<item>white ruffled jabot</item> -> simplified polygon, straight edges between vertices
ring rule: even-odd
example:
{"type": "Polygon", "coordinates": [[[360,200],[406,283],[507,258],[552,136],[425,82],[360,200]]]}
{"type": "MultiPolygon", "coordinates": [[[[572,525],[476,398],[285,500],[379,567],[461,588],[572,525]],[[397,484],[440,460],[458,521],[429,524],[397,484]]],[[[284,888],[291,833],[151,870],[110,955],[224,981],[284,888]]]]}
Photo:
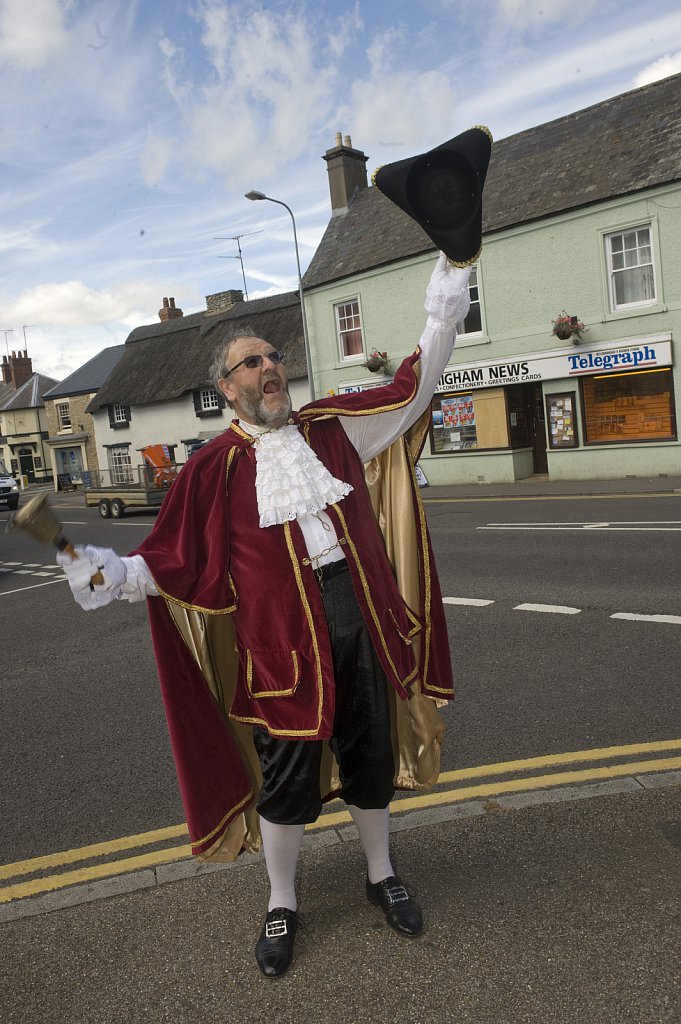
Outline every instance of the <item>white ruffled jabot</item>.
{"type": "Polygon", "coordinates": [[[321,462],[306,442],[295,425],[290,424],[283,427],[257,434],[256,451],[256,489],[261,528],[294,520],[297,516],[317,513],[348,495],[353,489],[351,485],[334,477],[321,462]]]}

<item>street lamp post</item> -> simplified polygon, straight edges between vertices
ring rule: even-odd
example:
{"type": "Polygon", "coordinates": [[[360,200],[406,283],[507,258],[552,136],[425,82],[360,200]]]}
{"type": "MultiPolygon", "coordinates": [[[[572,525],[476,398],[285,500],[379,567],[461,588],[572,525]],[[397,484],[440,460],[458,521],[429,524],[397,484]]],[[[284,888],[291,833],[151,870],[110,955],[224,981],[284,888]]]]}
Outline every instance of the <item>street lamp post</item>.
{"type": "Polygon", "coordinates": [[[258,190],[252,190],[245,194],[245,198],[255,201],[264,200],[283,206],[288,212],[292,220],[294,244],[296,257],[301,311],[307,371],[311,401],[315,399],[310,352],[308,329],[304,302],[302,281],[295,218],[291,209],[286,203],[268,196],[258,190]]]}

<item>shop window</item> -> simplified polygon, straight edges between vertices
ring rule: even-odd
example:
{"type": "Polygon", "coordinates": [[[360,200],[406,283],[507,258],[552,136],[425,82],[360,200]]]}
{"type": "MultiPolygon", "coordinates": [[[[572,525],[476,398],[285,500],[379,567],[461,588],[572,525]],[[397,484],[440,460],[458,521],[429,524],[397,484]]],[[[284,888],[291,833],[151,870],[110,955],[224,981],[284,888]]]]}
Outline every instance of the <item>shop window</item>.
{"type": "Polygon", "coordinates": [[[63,403],[55,403],[55,407],[57,415],[58,425],[58,431],[64,431],[71,430],[72,426],[69,404],[67,401],[63,403]]]}
{"type": "Polygon", "coordinates": [[[518,423],[517,408],[514,416],[510,417],[505,394],[502,387],[475,391],[437,394],[433,399],[432,408],[431,450],[434,455],[475,449],[479,450],[509,448],[513,445],[511,430],[517,433],[518,423]]]}
{"type": "Polygon", "coordinates": [[[354,299],[334,306],[340,355],[341,359],[348,359],[364,354],[364,347],[359,305],[358,300],[354,299]]]}
{"type": "Polygon", "coordinates": [[[654,304],[656,300],[656,287],[650,226],[642,226],[637,228],[605,236],[611,310],[616,311],[633,307],[654,304]]]}
{"type": "Polygon", "coordinates": [[[585,442],[589,444],[616,443],[628,443],[653,440],[675,440],[677,435],[674,411],[674,397],[671,369],[656,369],[622,374],[609,374],[586,378],[581,381],[583,406],[585,442]]]}
{"type": "Polygon", "coordinates": [[[480,295],[477,266],[471,269],[468,286],[470,301],[470,309],[465,319],[457,324],[457,335],[482,334],[482,317],[480,295]]]}

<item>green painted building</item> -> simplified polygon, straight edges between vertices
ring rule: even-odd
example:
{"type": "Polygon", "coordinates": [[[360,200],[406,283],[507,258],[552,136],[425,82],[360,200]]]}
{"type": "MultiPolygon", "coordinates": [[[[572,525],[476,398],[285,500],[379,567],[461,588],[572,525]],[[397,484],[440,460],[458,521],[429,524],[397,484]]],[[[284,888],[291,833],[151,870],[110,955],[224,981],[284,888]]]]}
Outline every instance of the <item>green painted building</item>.
{"type": "MultiPolygon", "coordinates": [[[[482,255],[470,278],[471,308],[433,401],[431,432],[419,463],[431,484],[501,482],[547,473],[551,479],[594,479],[681,474],[678,432],[679,342],[681,335],[681,78],[679,74],[494,143],[485,190],[482,255]]],[[[366,156],[338,135],[336,146],[326,153],[333,215],[303,281],[316,395],[374,386],[388,379],[383,372],[372,373],[363,365],[372,350],[387,353],[393,370],[416,345],[425,321],[423,295],[436,255],[432,242],[413,221],[367,182],[366,156]]]]}

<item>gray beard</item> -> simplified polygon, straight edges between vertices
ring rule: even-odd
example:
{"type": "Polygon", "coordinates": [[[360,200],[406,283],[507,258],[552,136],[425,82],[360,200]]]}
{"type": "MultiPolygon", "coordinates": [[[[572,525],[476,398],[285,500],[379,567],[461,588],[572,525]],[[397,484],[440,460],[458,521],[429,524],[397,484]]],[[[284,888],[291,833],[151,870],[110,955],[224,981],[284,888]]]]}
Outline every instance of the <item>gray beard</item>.
{"type": "Polygon", "coordinates": [[[286,424],[291,414],[292,406],[290,395],[286,394],[286,404],[277,410],[272,410],[267,407],[264,399],[260,399],[257,403],[246,402],[247,410],[246,420],[258,426],[274,428],[280,427],[286,424]]]}

